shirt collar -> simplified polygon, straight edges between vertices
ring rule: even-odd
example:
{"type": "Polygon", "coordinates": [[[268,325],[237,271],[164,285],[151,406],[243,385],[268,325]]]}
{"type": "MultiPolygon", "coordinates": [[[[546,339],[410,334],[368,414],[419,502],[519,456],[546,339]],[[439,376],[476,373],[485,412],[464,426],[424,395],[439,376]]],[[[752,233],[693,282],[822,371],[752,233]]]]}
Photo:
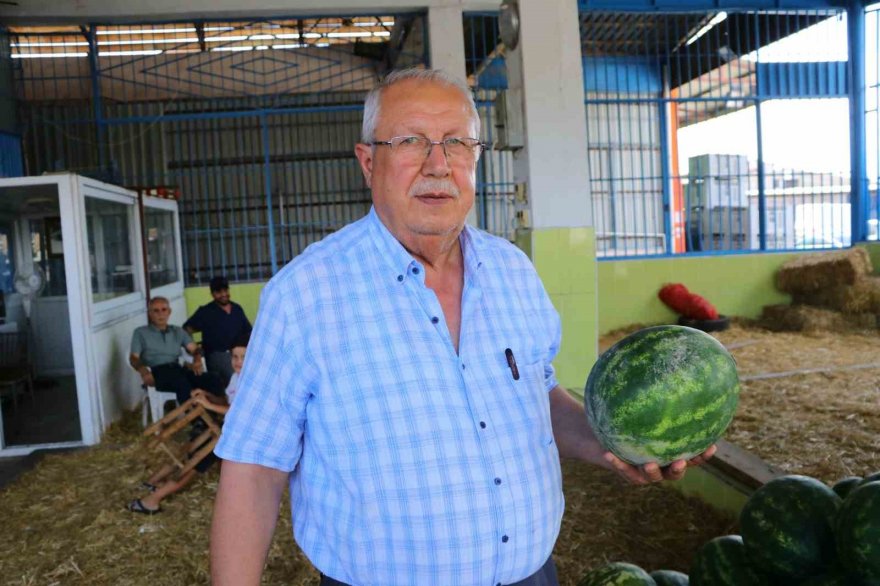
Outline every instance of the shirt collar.
{"type": "MultiPolygon", "coordinates": [[[[418,277],[420,281],[424,283],[424,267],[407,251],[382,222],[372,205],[367,218],[370,237],[375,245],[379,249],[380,255],[392,269],[394,279],[399,282],[403,282],[410,276],[418,277]]],[[[466,224],[459,237],[463,255],[465,272],[466,276],[474,275],[481,265],[480,254],[482,247],[482,236],[478,230],[466,224]]]]}
{"type": "Polygon", "coordinates": [[[170,324],[166,324],[166,326],[165,330],[163,330],[159,329],[156,325],[149,321],[148,326],[155,331],[163,334],[168,332],[172,330],[172,325],[170,324]]]}

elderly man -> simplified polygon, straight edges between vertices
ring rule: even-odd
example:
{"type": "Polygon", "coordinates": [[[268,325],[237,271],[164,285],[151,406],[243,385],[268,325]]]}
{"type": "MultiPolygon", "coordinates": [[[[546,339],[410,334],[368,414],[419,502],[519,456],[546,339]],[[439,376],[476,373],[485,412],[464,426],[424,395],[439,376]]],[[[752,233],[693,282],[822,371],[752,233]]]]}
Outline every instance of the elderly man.
{"type": "Polygon", "coordinates": [[[132,367],[141,375],[143,383],[148,386],[155,386],[158,390],[175,392],[180,405],[190,398],[191,392],[195,389],[202,389],[218,396],[223,396],[223,386],[218,376],[202,372],[203,368],[200,352],[188,333],[180,327],[168,323],[171,313],[170,303],[163,297],[155,297],[150,300],[148,307],[148,315],[149,325],[138,327],[133,333],[129,360],[132,367]],[[194,357],[192,367],[185,367],[180,364],[179,360],[182,347],[194,357]]]}
{"type": "Polygon", "coordinates": [[[229,415],[216,453],[229,461],[223,465],[212,532],[212,573],[215,585],[257,585],[273,531],[282,492],[289,482],[295,538],[321,574],[323,585],[532,585],[557,583],[551,554],[564,512],[559,457],[574,457],[615,469],[634,483],[682,477],[687,463],[679,460],[662,472],[655,464],[636,470],[604,452],[587,426],[583,406],[558,386],[551,363],[560,343],[560,320],[527,257],[510,243],[464,225],[475,196],[475,167],[481,152],[479,118],[467,85],[439,71],[410,70],[391,74],[366,98],[362,140],[354,150],[372,194],[373,208],[367,216],[310,247],[272,279],[265,289],[235,404],[229,415]]]}

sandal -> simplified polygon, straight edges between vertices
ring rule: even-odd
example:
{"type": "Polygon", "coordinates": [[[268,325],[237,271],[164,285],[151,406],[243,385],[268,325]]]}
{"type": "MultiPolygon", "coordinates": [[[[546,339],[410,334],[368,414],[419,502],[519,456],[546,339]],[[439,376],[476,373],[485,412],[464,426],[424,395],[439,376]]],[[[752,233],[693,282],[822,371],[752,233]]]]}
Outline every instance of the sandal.
{"type": "Polygon", "coordinates": [[[128,503],[127,510],[131,512],[149,515],[153,515],[161,512],[162,511],[161,507],[156,509],[150,509],[146,507],[140,499],[136,499],[128,503]]]}

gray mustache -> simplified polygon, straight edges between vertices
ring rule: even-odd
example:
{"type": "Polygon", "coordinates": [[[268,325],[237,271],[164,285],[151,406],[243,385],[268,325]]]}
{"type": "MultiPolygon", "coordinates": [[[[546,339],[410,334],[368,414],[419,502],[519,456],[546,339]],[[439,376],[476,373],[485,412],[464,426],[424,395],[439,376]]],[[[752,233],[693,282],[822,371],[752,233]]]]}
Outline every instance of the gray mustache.
{"type": "Polygon", "coordinates": [[[422,179],[411,187],[408,194],[410,197],[414,197],[434,193],[444,193],[454,197],[458,197],[460,192],[455,183],[447,179],[422,179]]]}

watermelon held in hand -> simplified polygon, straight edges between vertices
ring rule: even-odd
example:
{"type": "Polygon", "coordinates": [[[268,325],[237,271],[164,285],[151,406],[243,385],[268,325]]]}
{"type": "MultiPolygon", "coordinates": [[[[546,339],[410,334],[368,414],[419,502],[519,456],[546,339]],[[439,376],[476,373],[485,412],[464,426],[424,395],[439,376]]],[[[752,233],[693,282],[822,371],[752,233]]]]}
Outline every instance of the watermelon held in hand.
{"type": "Polygon", "coordinates": [[[833,527],[841,501],[840,497],[828,486],[816,479],[799,475],[790,475],[773,479],[753,493],[740,513],[740,528],[748,555],[764,572],[780,579],[792,581],[805,579],[828,571],[836,561],[833,527]]]}
{"type": "Polygon", "coordinates": [[[749,560],[744,547],[742,538],[738,535],[730,535],[714,538],[705,544],[696,554],[690,572],[690,586],[770,586],[770,582],[749,560]]]}
{"type": "Polygon", "coordinates": [[[593,570],[588,573],[578,582],[578,586],[657,586],[656,583],[650,575],[638,566],[632,564],[621,562],[616,562],[593,570]]]}
{"type": "Polygon", "coordinates": [[[680,572],[669,570],[658,570],[650,573],[650,575],[655,581],[658,586],[689,586],[689,579],[687,575],[680,572]]]}
{"type": "Polygon", "coordinates": [[[585,408],[590,426],[603,447],[634,466],[656,461],[661,467],[679,459],[688,459],[702,453],[722,436],[733,417],[738,403],[740,387],[734,360],[721,343],[706,333],[692,328],[670,325],[647,328],[627,336],[602,354],[590,372],[585,390],[585,408]]]}
{"type": "Polygon", "coordinates": [[[880,582],[880,481],[874,481],[860,486],[851,492],[843,502],[835,524],[838,552],[842,565],[849,572],[865,580],[880,582]]]}

